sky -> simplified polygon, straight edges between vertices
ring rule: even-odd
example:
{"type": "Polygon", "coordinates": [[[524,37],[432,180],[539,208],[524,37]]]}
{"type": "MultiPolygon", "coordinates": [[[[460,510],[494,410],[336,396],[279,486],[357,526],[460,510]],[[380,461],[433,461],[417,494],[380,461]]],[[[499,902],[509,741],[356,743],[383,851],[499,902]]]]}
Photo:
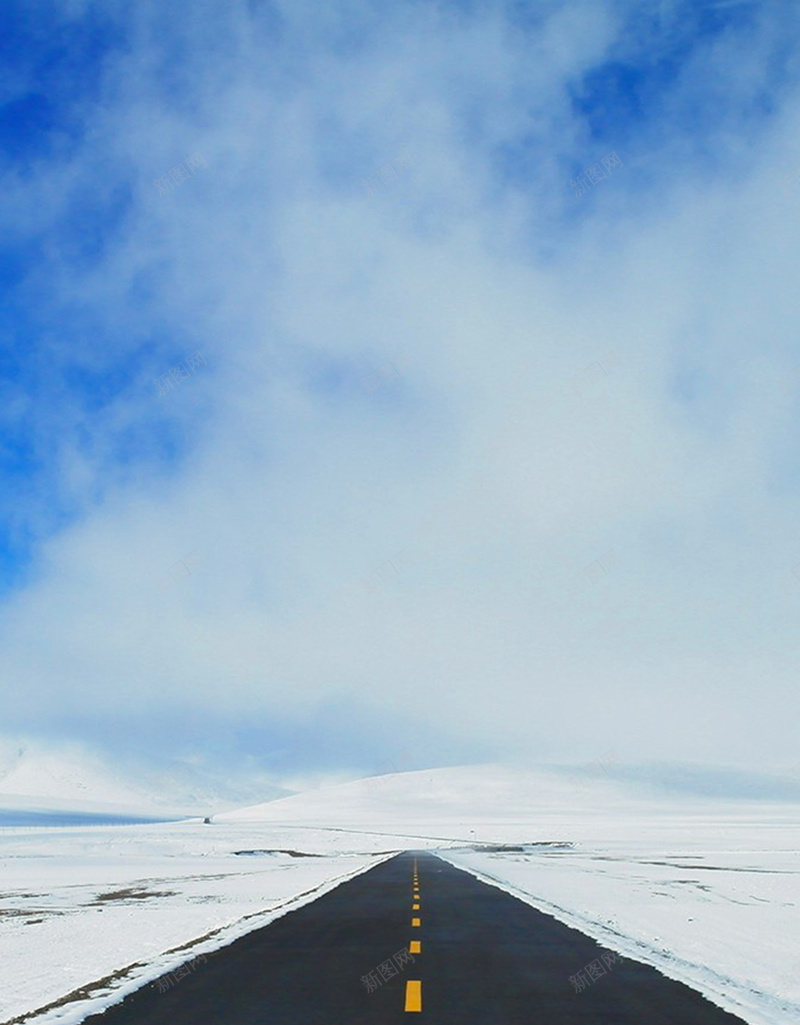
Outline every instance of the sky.
{"type": "Polygon", "coordinates": [[[654,761],[779,772],[798,763],[800,571],[800,365],[796,269],[800,248],[800,13],[783,3],[592,0],[441,2],[195,0],[179,8],[146,0],[6,0],[0,21],[0,741],[80,745],[120,762],[186,758],[270,772],[279,783],[368,773],[386,762],[413,768],[484,761],[589,762],[612,750],[620,764],[654,761]]]}

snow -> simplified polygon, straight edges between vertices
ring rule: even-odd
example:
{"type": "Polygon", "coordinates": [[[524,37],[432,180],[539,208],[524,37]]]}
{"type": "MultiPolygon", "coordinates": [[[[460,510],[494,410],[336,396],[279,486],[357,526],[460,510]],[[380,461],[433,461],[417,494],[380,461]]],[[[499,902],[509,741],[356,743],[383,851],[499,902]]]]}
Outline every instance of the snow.
{"type": "Polygon", "coordinates": [[[8,829],[0,831],[0,944],[4,955],[0,963],[0,1021],[6,1022],[56,1002],[77,989],[90,989],[88,996],[24,1020],[73,1024],[200,953],[208,953],[316,897],[386,857],[370,853],[378,844],[361,846],[365,853],[332,852],[333,843],[304,844],[306,849],[326,857],[297,857],[287,854],[244,856],[233,852],[257,848],[293,850],[294,837],[278,830],[260,831],[232,826],[221,829],[199,822],[68,829],[8,829]],[[97,986],[96,981],[118,976],[97,986]]]}
{"type": "Polygon", "coordinates": [[[603,946],[657,967],[664,974],[694,987],[723,1008],[756,1025],[781,1025],[800,1020],[800,926],[797,907],[800,890],[797,854],[800,832],[796,822],[765,810],[760,815],[745,811],[708,818],[676,815],[669,819],[609,819],[593,830],[569,830],[580,846],[565,850],[531,850],[521,853],[448,852],[447,860],[504,889],[537,908],[592,936],[603,946]]]}
{"type": "Polygon", "coordinates": [[[97,755],[77,745],[44,746],[28,739],[12,742],[0,740],[0,822],[14,812],[64,811],[158,819],[205,815],[240,806],[258,799],[282,797],[289,792],[265,778],[249,777],[233,781],[214,772],[196,759],[174,759],[157,766],[137,767],[110,764],[97,755]]]}
{"type": "Polygon", "coordinates": [[[212,825],[190,822],[130,826],[0,830],[0,945],[0,1020],[73,1023],[197,954],[210,951],[302,904],[401,849],[428,849],[598,939],[605,946],[656,966],[668,976],[684,981],[753,1025],[782,1025],[800,1018],[800,927],[797,916],[800,830],[796,804],[663,795],[591,772],[570,776],[554,771],[525,772],[496,767],[471,767],[396,774],[322,789],[216,816],[212,825]],[[84,986],[88,995],[41,1013],[41,1009],[84,986]],[[288,853],[241,855],[242,850],[295,851],[320,857],[295,857],[288,853]],[[523,848],[490,851],[485,845],[523,848]]]}

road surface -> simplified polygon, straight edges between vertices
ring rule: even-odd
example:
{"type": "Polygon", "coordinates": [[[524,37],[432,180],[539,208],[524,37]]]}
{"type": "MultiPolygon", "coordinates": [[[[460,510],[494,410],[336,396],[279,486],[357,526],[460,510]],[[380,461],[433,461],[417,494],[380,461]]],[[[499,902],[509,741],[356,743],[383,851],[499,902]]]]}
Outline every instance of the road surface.
{"type": "Polygon", "coordinates": [[[417,1021],[433,1025],[742,1025],[742,1020],[717,1008],[694,990],[665,978],[652,968],[604,949],[591,939],[428,853],[402,854],[345,883],[319,899],[220,950],[173,982],[149,985],[105,1013],[85,1020],[95,1025],[395,1025],[417,1021]]]}

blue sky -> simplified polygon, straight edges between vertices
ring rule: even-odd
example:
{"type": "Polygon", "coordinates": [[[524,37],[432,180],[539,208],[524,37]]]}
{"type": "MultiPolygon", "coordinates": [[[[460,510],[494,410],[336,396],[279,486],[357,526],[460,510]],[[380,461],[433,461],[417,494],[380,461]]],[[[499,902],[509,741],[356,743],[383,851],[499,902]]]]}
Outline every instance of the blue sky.
{"type": "Polygon", "coordinates": [[[612,746],[625,760],[691,761],[776,769],[796,763],[797,496],[798,349],[795,271],[800,193],[783,184],[800,161],[797,13],[773,3],[307,3],[194,2],[184,8],[66,1],[4,5],[0,16],[4,77],[0,98],[0,432],[0,728],[4,736],[83,744],[124,758],[260,758],[277,779],[368,771],[400,749],[414,749],[420,766],[492,758],[590,761],[612,746]],[[569,183],[613,153],[607,176],[576,191],[569,183]]]}

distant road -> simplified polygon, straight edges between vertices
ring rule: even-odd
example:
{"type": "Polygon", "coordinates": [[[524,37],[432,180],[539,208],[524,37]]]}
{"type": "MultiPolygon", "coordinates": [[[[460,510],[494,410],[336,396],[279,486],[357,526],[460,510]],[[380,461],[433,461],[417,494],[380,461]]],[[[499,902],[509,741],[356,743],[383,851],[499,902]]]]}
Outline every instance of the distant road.
{"type": "Polygon", "coordinates": [[[589,938],[428,853],[400,855],[343,884],[321,898],[222,949],[173,983],[147,986],[104,1014],[85,1019],[95,1025],[390,1025],[417,1020],[436,1025],[744,1025],[741,1019],[718,1009],[692,989],[663,977],[654,969],[606,950],[589,938]]]}

